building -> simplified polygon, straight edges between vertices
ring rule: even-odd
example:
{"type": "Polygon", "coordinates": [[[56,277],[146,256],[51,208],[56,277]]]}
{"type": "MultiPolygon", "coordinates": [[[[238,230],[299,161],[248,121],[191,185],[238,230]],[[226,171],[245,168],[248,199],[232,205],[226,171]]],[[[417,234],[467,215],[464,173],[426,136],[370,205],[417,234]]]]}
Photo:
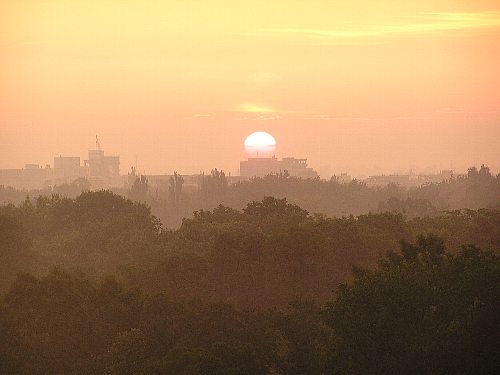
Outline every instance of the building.
{"type": "Polygon", "coordinates": [[[96,136],[96,150],[88,150],[88,160],[84,160],[85,173],[90,182],[95,186],[118,186],[122,185],[122,180],[119,173],[120,161],[120,156],[106,156],[103,150],[101,150],[99,141],[96,136]]]}
{"type": "Polygon", "coordinates": [[[54,175],[60,178],[73,179],[79,178],[84,176],[84,171],[80,164],[80,157],[66,157],[60,156],[58,157],[54,157],[54,175]]]}
{"type": "Polygon", "coordinates": [[[280,170],[284,171],[286,170],[292,176],[301,178],[305,179],[312,178],[317,178],[318,174],[313,168],[307,167],[307,159],[299,159],[291,157],[287,157],[282,159],[280,166],[280,170]]]}
{"type": "Polygon", "coordinates": [[[279,173],[287,171],[290,176],[298,177],[306,179],[309,178],[314,178],[318,177],[317,172],[307,166],[307,159],[298,159],[291,157],[284,158],[280,161],[275,156],[268,158],[248,158],[248,160],[240,162],[240,175],[247,178],[258,177],[262,177],[266,175],[279,173]]]}
{"type": "Polygon", "coordinates": [[[47,181],[52,177],[52,170],[48,165],[44,169],[37,164],[26,164],[24,168],[20,169],[4,169],[0,170],[0,185],[9,186],[18,189],[40,189],[47,186],[47,181]]]}
{"type": "Polygon", "coordinates": [[[84,166],[86,170],[88,177],[92,179],[106,179],[115,177],[119,175],[119,170],[120,160],[119,156],[108,156],[104,155],[104,151],[100,150],[89,150],[88,155],[88,160],[84,160],[84,166]]]}
{"type": "Polygon", "coordinates": [[[391,183],[393,184],[397,184],[404,187],[414,187],[432,183],[439,183],[447,181],[451,179],[455,176],[453,170],[443,170],[438,174],[429,174],[425,175],[421,174],[417,175],[412,174],[400,175],[385,175],[371,176],[365,180],[364,180],[368,186],[385,186],[391,183]]]}
{"type": "Polygon", "coordinates": [[[58,156],[54,157],[54,165],[52,169],[49,165],[43,168],[37,164],[26,164],[24,168],[20,169],[0,169],[0,185],[9,186],[19,189],[39,189],[62,184],[69,184],[78,179],[83,177],[87,178],[94,188],[106,188],[119,186],[123,186],[125,179],[119,174],[120,160],[120,156],[106,156],[101,148],[98,140],[96,136],[96,149],[88,152],[89,157],[82,167],[80,157],[74,156],[58,156]]]}
{"type": "Polygon", "coordinates": [[[252,177],[262,177],[266,175],[279,172],[279,160],[274,156],[270,158],[257,158],[259,157],[248,158],[248,160],[240,162],[240,176],[251,178],[252,177]]]}

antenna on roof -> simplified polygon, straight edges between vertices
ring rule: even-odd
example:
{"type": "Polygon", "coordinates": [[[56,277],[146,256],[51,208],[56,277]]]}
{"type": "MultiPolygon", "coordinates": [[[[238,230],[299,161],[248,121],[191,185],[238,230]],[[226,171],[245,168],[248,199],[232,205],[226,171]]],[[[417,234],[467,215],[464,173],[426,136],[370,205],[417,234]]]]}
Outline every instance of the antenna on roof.
{"type": "Polygon", "coordinates": [[[101,150],[100,145],[97,134],[96,137],[96,149],[100,151],[101,150]]]}

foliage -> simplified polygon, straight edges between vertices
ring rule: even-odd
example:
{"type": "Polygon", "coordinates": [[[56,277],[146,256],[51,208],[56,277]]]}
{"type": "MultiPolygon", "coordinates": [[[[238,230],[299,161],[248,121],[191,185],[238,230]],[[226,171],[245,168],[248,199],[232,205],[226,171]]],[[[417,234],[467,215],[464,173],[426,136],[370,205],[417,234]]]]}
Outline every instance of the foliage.
{"type": "MultiPolygon", "coordinates": [[[[154,215],[162,219],[165,226],[175,228],[180,226],[183,218],[191,217],[194,211],[215,209],[220,204],[242,210],[249,203],[262,200],[267,196],[285,198],[310,212],[339,217],[353,215],[357,216],[371,212],[392,212],[401,213],[410,218],[439,216],[443,211],[462,209],[498,208],[500,204],[500,175],[493,176],[487,166],[482,165],[479,170],[471,166],[466,176],[456,176],[444,182],[427,184],[411,188],[406,188],[392,183],[382,187],[370,187],[357,179],[345,184],[334,178],[328,181],[317,179],[301,179],[282,172],[229,185],[225,172],[216,168],[211,171],[209,175],[200,174],[197,187],[184,184],[184,178],[175,171],[166,185],[160,183],[152,189],[146,176],[139,176],[134,167],[128,175],[128,189],[114,188],[113,192],[149,205],[154,215]]],[[[89,181],[82,179],[75,182],[33,191],[21,191],[8,187],[0,186],[0,202],[18,204],[28,196],[35,197],[56,194],[73,199],[90,188],[89,181]]]]}
{"type": "Polygon", "coordinates": [[[136,170],[133,166],[128,174],[127,182],[129,187],[128,196],[131,199],[136,201],[143,202],[146,200],[149,187],[149,182],[147,176],[143,175],[138,175],[136,170]]]}
{"type": "Polygon", "coordinates": [[[34,374],[56,373],[95,374],[323,374],[331,373],[362,374],[407,373],[411,374],[478,373],[495,373],[498,366],[500,258],[468,244],[456,255],[445,252],[444,242],[439,236],[419,236],[416,243],[401,242],[400,251],[388,253],[374,270],[355,270],[353,281],[342,285],[335,298],[322,307],[310,301],[296,301],[279,310],[244,311],[227,304],[173,298],[166,293],[147,293],[122,287],[112,276],[93,281],[78,272],[69,272],[56,268],[42,278],[21,273],[0,301],[0,372],[34,374]]]}
{"type": "Polygon", "coordinates": [[[334,330],[338,343],[332,366],[342,373],[361,373],[380,374],[395,373],[418,374],[438,374],[453,373],[476,374],[495,373],[499,367],[498,355],[500,296],[500,257],[484,252],[472,245],[463,246],[457,255],[445,253],[442,239],[429,235],[419,237],[416,244],[401,242],[401,254],[389,253],[376,270],[357,270],[352,284],[344,284],[338,290],[336,299],[324,311],[325,319],[334,330]]]}
{"type": "Polygon", "coordinates": [[[265,317],[238,311],[226,305],[205,305],[195,302],[188,303],[172,300],[161,294],[148,296],[136,291],[125,291],[114,279],[108,278],[96,283],[91,282],[78,274],[71,274],[57,269],[40,279],[27,275],[21,275],[2,300],[0,307],[0,324],[9,335],[0,340],[0,370],[8,370],[12,373],[44,374],[55,373],[121,374],[125,373],[148,374],[153,373],[180,374],[268,374],[276,359],[276,348],[272,326],[268,328],[265,317]]]}
{"type": "Polygon", "coordinates": [[[181,176],[176,172],[174,172],[174,175],[170,177],[169,182],[169,201],[173,202],[176,206],[180,203],[180,201],[182,194],[182,189],[184,182],[184,178],[181,176]]]}
{"type": "Polygon", "coordinates": [[[212,211],[199,210],[177,230],[165,230],[144,204],[138,204],[107,191],[85,192],[74,200],[57,196],[25,200],[20,206],[0,206],[1,252],[3,272],[0,289],[6,289],[17,272],[31,272],[37,275],[45,275],[54,264],[70,269],[78,268],[95,279],[111,273],[127,286],[139,287],[146,291],[163,292],[185,298],[201,298],[207,301],[231,303],[239,307],[259,308],[284,307],[292,300],[303,299],[324,303],[339,283],[349,279],[351,266],[374,267],[379,257],[389,250],[397,250],[399,240],[413,241],[418,234],[434,232],[443,238],[450,251],[456,252],[462,243],[473,243],[486,250],[496,251],[500,250],[500,211],[486,209],[453,211],[438,216],[408,219],[399,213],[381,213],[339,218],[311,215],[305,210],[285,200],[269,197],[250,203],[241,211],[220,205],[212,211]]]}

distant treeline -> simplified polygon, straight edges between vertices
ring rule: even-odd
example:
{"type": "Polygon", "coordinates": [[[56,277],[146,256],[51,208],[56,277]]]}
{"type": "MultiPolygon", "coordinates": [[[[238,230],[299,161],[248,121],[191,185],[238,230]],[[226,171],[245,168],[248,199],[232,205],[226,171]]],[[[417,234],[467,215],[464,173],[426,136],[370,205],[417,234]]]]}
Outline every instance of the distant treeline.
{"type": "Polygon", "coordinates": [[[165,230],[147,206],[105,191],[83,193],[74,200],[57,196],[28,199],[18,206],[11,205],[0,207],[0,270],[3,295],[0,300],[0,374],[388,374],[475,374],[496,373],[499,363],[498,349],[500,314],[500,211],[492,209],[460,210],[431,217],[408,219],[401,214],[391,212],[340,218],[312,215],[298,206],[272,197],[248,204],[242,212],[222,205],[211,211],[198,210],[192,219],[185,219],[179,230],[165,230]]]}
{"type": "Polygon", "coordinates": [[[211,211],[199,210],[177,230],[166,230],[146,205],[128,200],[109,191],[85,192],[73,199],[56,196],[27,199],[19,205],[0,206],[0,247],[2,251],[0,265],[0,289],[5,290],[18,272],[28,272],[43,276],[55,265],[70,269],[78,268],[95,279],[112,273],[125,285],[155,292],[162,291],[183,298],[200,298],[212,302],[229,302],[238,307],[261,308],[284,306],[294,299],[310,299],[324,303],[339,283],[349,279],[352,266],[373,267],[386,252],[398,250],[400,240],[413,241],[421,234],[433,233],[441,237],[451,252],[457,252],[461,244],[473,244],[485,250],[496,252],[500,250],[500,210],[490,209],[449,211],[436,216],[407,219],[402,214],[390,212],[335,218],[311,214],[286,200],[269,197],[250,203],[241,212],[222,205],[211,211]]]}
{"type": "MultiPolygon", "coordinates": [[[[395,184],[390,184],[383,187],[370,187],[356,179],[348,183],[343,183],[334,178],[327,180],[294,178],[285,173],[274,174],[230,185],[223,171],[215,169],[209,174],[199,176],[197,186],[185,186],[183,178],[176,173],[163,185],[151,186],[145,176],[137,175],[135,170],[129,175],[128,188],[113,188],[114,192],[136,201],[148,203],[154,215],[160,218],[166,227],[175,228],[180,226],[182,219],[192,217],[193,212],[201,209],[210,210],[221,204],[242,210],[249,202],[261,200],[267,196],[285,198],[312,213],[319,213],[336,217],[366,214],[370,212],[400,212],[411,218],[438,215],[443,211],[461,209],[498,208],[500,204],[500,175],[492,176],[487,166],[482,165],[479,169],[473,167],[469,168],[467,176],[460,176],[441,183],[429,184],[408,189],[395,184]]],[[[0,202],[18,204],[28,196],[32,197],[55,194],[74,198],[84,191],[91,189],[91,185],[83,178],[72,183],[53,187],[49,189],[28,191],[21,191],[6,187],[0,186],[0,202]]]]}

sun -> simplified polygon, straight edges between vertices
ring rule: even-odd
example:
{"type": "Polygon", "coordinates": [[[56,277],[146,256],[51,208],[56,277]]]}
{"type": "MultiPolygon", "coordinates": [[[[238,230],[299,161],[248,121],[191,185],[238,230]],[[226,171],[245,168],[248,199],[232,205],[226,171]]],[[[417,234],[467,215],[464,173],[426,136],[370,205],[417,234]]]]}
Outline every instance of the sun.
{"type": "Polygon", "coordinates": [[[276,147],[276,141],[274,137],[270,134],[262,131],[258,131],[251,134],[245,139],[244,144],[248,157],[270,157],[274,156],[274,152],[276,147]]]}

